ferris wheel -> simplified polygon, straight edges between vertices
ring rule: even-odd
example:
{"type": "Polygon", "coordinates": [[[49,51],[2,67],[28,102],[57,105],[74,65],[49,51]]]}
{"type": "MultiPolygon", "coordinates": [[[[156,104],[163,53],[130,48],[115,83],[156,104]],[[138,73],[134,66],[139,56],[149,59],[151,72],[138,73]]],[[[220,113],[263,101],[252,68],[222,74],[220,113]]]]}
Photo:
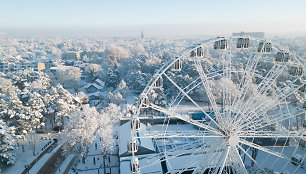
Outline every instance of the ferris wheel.
{"type": "Polygon", "coordinates": [[[305,123],[305,60],[299,58],[284,48],[267,40],[260,40],[246,36],[232,37],[227,38],[221,37],[209,40],[202,44],[197,44],[183,51],[164,64],[155,74],[140,96],[136,111],[130,118],[131,138],[127,145],[130,155],[130,165],[131,173],[149,173],[147,169],[155,165],[161,168],[161,173],[220,173],[233,174],[254,173],[262,171],[272,171],[286,173],[305,173],[304,162],[306,156],[304,127],[305,123]],[[144,154],[138,153],[146,140],[153,143],[155,153],[144,154]]]}

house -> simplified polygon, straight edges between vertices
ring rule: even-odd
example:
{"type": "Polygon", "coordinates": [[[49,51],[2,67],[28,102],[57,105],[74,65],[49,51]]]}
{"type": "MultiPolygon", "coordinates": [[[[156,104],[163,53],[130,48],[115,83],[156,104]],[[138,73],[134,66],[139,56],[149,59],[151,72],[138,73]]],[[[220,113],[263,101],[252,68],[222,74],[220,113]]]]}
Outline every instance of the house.
{"type": "Polygon", "coordinates": [[[61,55],[62,59],[63,60],[67,60],[65,61],[70,60],[77,60],[77,54],[74,52],[65,52],[67,53],[62,53],[62,57],[61,55]]]}
{"type": "Polygon", "coordinates": [[[95,100],[100,100],[102,95],[102,93],[98,91],[97,91],[93,93],[88,93],[87,95],[90,101],[95,100]]]}
{"type": "Polygon", "coordinates": [[[33,62],[29,63],[0,63],[0,71],[3,72],[17,71],[22,70],[33,68],[35,72],[36,71],[40,71],[45,70],[45,65],[44,63],[36,62],[33,62]]]}
{"type": "Polygon", "coordinates": [[[103,87],[98,85],[98,84],[93,83],[89,83],[87,84],[82,88],[88,93],[94,93],[102,89],[103,89],[103,87]]]}
{"type": "Polygon", "coordinates": [[[105,83],[106,82],[101,81],[103,80],[97,79],[96,78],[95,83],[102,87],[104,87],[105,83]]]}

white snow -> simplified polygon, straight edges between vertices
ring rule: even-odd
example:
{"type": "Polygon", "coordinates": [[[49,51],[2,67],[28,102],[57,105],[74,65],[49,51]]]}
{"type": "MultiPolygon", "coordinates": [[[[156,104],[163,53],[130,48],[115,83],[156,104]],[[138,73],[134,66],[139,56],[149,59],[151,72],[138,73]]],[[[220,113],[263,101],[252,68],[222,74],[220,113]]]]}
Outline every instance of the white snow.
{"type": "MultiPolygon", "coordinates": [[[[35,160],[38,155],[34,156],[33,153],[33,147],[26,143],[21,140],[19,140],[20,146],[15,150],[16,160],[14,165],[12,166],[7,167],[3,169],[2,168],[2,173],[5,174],[10,174],[23,173],[21,172],[25,170],[25,165],[29,165],[33,160],[35,160]],[[22,151],[22,145],[24,145],[24,150],[25,152],[22,151]]],[[[36,145],[36,152],[42,153],[41,149],[51,140],[47,140],[41,139],[36,145]]]]}

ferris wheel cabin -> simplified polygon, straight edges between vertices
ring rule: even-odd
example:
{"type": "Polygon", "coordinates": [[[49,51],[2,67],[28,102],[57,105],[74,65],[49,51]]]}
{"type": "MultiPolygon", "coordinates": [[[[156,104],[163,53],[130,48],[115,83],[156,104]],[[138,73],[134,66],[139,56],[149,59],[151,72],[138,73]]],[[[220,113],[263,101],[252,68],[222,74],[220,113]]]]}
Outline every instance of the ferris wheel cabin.
{"type": "Polygon", "coordinates": [[[243,38],[238,38],[237,41],[236,47],[239,48],[249,48],[250,44],[249,42],[249,38],[247,37],[243,38]]]}
{"type": "Polygon", "coordinates": [[[204,54],[204,50],[202,46],[199,45],[202,45],[200,44],[195,45],[197,46],[201,46],[199,47],[191,51],[191,55],[189,56],[193,57],[200,56],[201,58],[204,54]]]}
{"type": "Polygon", "coordinates": [[[288,62],[290,58],[290,54],[288,52],[282,51],[278,51],[280,52],[277,52],[275,59],[276,62],[288,62]]]}
{"type": "Polygon", "coordinates": [[[135,174],[135,173],[139,173],[140,171],[139,161],[137,157],[135,157],[135,159],[134,157],[130,163],[131,172],[135,174]]]}
{"type": "Polygon", "coordinates": [[[138,117],[134,117],[130,123],[131,125],[131,129],[137,132],[138,131],[140,130],[140,121],[138,117]]]}
{"type": "Polygon", "coordinates": [[[268,53],[272,51],[272,43],[271,42],[261,41],[259,42],[261,43],[259,43],[257,51],[260,52],[268,53]]]}
{"type": "Polygon", "coordinates": [[[147,96],[143,96],[145,97],[142,97],[141,102],[141,107],[144,108],[148,108],[149,106],[149,100],[147,96]]]}
{"type": "Polygon", "coordinates": [[[182,62],[180,58],[179,60],[178,57],[175,57],[175,59],[177,59],[173,64],[172,63],[171,70],[174,71],[180,71],[182,68],[182,62]]]}
{"type": "Polygon", "coordinates": [[[127,148],[130,153],[135,152],[139,151],[138,150],[138,146],[135,139],[131,140],[129,143],[128,141],[127,148]]]}
{"type": "Polygon", "coordinates": [[[225,37],[220,37],[220,40],[215,41],[214,44],[214,49],[226,49],[227,47],[227,39],[226,41],[225,37]]]}
{"type": "Polygon", "coordinates": [[[155,82],[153,86],[155,88],[162,88],[163,86],[163,79],[160,75],[157,80],[155,82]]]}
{"type": "Polygon", "coordinates": [[[289,72],[289,74],[295,76],[299,76],[303,75],[304,71],[302,66],[300,65],[298,66],[294,66],[290,67],[289,72]]]}

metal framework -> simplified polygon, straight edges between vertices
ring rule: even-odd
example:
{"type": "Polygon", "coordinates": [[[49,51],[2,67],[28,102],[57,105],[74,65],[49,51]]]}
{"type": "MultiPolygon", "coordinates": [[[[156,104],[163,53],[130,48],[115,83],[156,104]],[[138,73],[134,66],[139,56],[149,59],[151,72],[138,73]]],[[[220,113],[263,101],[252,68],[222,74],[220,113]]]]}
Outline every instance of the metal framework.
{"type": "Polygon", "coordinates": [[[293,99],[303,96],[305,85],[305,62],[280,46],[267,41],[262,41],[246,36],[244,37],[231,37],[227,39],[223,37],[211,40],[205,43],[195,45],[183,51],[164,64],[157,72],[141,94],[137,110],[131,118],[132,127],[130,149],[132,151],[131,164],[132,173],[140,173],[145,167],[165,162],[169,167],[167,173],[183,173],[188,170],[194,173],[209,173],[213,174],[222,173],[248,173],[248,169],[253,167],[261,169],[268,168],[280,172],[288,170],[292,173],[306,172],[301,168],[303,163],[292,163],[292,156],[298,154],[302,157],[301,162],[305,159],[305,150],[300,148],[298,142],[305,134],[301,119],[305,121],[305,110],[293,99]],[[135,146],[136,139],[145,139],[162,140],[160,146],[164,146],[161,151],[138,159],[133,150],[139,148],[135,146]],[[163,123],[159,125],[163,129],[148,131],[141,137],[137,132],[141,130],[138,120],[149,118],[165,119],[163,123]],[[167,129],[171,125],[170,120],[177,120],[186,124],[193,125],[194,130],[188,130],[180,129],[175,131],[167,129]],[[167,149],[165,141],[171,139],[178,139],[180,138],[189,138],[193,140],[175,148],[167,149]],[[193,159],[180,168],[172,168],[170,164],[180,157],[193,159]],[[150,92],[157,90],[158,95],[164,95],[166,105],[161,105],[157,99],[150,96],[150,92]],[[200,117],[198,119],[192,115],[195,110],[200,117]],[[273,159],[272,164],[267,163],[267,159],[273,159]],[[187,80],[182,78],[187,75],[191,78],[187,80]],[[144,161],[145,165],[139,165],[140,160],[144,161]]]}

